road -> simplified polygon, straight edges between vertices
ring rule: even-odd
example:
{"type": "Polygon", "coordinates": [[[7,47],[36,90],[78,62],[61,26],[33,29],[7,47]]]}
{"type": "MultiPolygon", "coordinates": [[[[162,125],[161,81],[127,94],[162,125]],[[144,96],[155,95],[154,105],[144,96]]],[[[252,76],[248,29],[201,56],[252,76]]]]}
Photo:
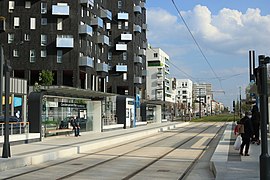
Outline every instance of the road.
{"type": "Polygon", "coordinates": [[[209,162],[212,154],[224,129],[222,123],[191,123],[187,126],[178,128],[171,130],[160,132],[153,135],[119,144],[88,152],[71,157],[36,165],[1,172],[1,178],[6,179],[95,179],[181,179],[215,179],[209,169],[209,162]]]}

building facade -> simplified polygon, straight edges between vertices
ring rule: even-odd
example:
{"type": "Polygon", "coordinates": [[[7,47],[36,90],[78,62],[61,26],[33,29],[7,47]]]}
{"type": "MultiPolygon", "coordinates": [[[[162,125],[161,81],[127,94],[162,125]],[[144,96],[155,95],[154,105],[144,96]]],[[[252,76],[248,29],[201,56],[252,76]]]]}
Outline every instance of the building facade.
{"type": "Polygon", "coordinates": [[[211,114],[212,108],[212,103],[211,105],[213,99],[212,84],[206,83],[194,83],[193,86],[193,99],[195,100],[194,103],[194,113],[199,116],[202,116],[211,114]]]}

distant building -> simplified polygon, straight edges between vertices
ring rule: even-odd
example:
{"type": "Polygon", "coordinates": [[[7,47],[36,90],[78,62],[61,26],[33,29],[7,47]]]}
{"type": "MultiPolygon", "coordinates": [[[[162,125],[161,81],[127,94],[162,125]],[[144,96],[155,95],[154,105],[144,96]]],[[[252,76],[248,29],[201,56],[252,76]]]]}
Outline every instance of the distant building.
{"type": "Polygon", "coordinates": [[[178,116],[182,115],[186,115],[187,114],[192,113],[193,101],[192,93],[193,83],[190,79],[177,79],[176,82],[176,92],[177,92],[176,96],[177,110],[177,114],[178,116]]]}
{"type": "Polygon", "coordinates": [[[211,103],[213,99],[212,85],[208,83],[194,83],[193,86],[193,97],[195,101],[194,108],[194,113],[198,115],[199,115],[200,112],[202,116],[210,114],[212,109],[211,103]]]}

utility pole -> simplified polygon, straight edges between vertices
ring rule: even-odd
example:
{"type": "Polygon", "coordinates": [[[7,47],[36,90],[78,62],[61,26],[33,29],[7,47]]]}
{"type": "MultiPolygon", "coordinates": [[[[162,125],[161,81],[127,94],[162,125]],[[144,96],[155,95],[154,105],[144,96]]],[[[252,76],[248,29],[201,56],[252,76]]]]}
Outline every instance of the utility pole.
{"type": "Polygon", "coordinates": [[[199,88],[199,118],[201,118],[201,88],[199,88]]]}
{"type": "Polygon", "coordinates": [[[270,179],[270,158],[268,152],[267,123],[269,121],[268,116],[268,99],[267,78],[267,65],[270,61],[270,58],[263,55],[259,55],[259,66],[256,71],[257,72],[256,81],[257,86],[260,100],[260,105],[261,125],[261,145],[260,166],[260,179],[263,180],[270,179]]]}
{"type": "Polygon", "coordinates": [[[242,107],[241,102],[241,87],[239,87],[240,95],[240,109],[239,107],[240,118],[242,118],[242,114],[241,109],[242,108],[241,105],[242,107]]]}

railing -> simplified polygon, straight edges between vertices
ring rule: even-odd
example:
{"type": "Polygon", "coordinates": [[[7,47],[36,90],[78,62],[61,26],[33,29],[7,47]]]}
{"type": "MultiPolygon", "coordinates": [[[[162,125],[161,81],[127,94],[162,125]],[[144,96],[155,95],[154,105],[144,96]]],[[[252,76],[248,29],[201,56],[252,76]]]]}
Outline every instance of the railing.
{"type": "MultiPolygon", "coordinates": [[[[13,123],[14,122],[10,123],[9,124],[9,133],[10,135],[19,134],[24,134],[29,133],[29,122],[17,122],[13,123]]],[[[0,136],[4,136],[4,130],[5,128],[4,123],[0,123],[0,136]]]]}
{"type": "Polygon", "coordinates": [[[110,125],[117,124],[117,118],[116,117],[112,117],[108,116],[110,117],[103,117],[103,122],[104,124],[102,125],[110,125]]]}

